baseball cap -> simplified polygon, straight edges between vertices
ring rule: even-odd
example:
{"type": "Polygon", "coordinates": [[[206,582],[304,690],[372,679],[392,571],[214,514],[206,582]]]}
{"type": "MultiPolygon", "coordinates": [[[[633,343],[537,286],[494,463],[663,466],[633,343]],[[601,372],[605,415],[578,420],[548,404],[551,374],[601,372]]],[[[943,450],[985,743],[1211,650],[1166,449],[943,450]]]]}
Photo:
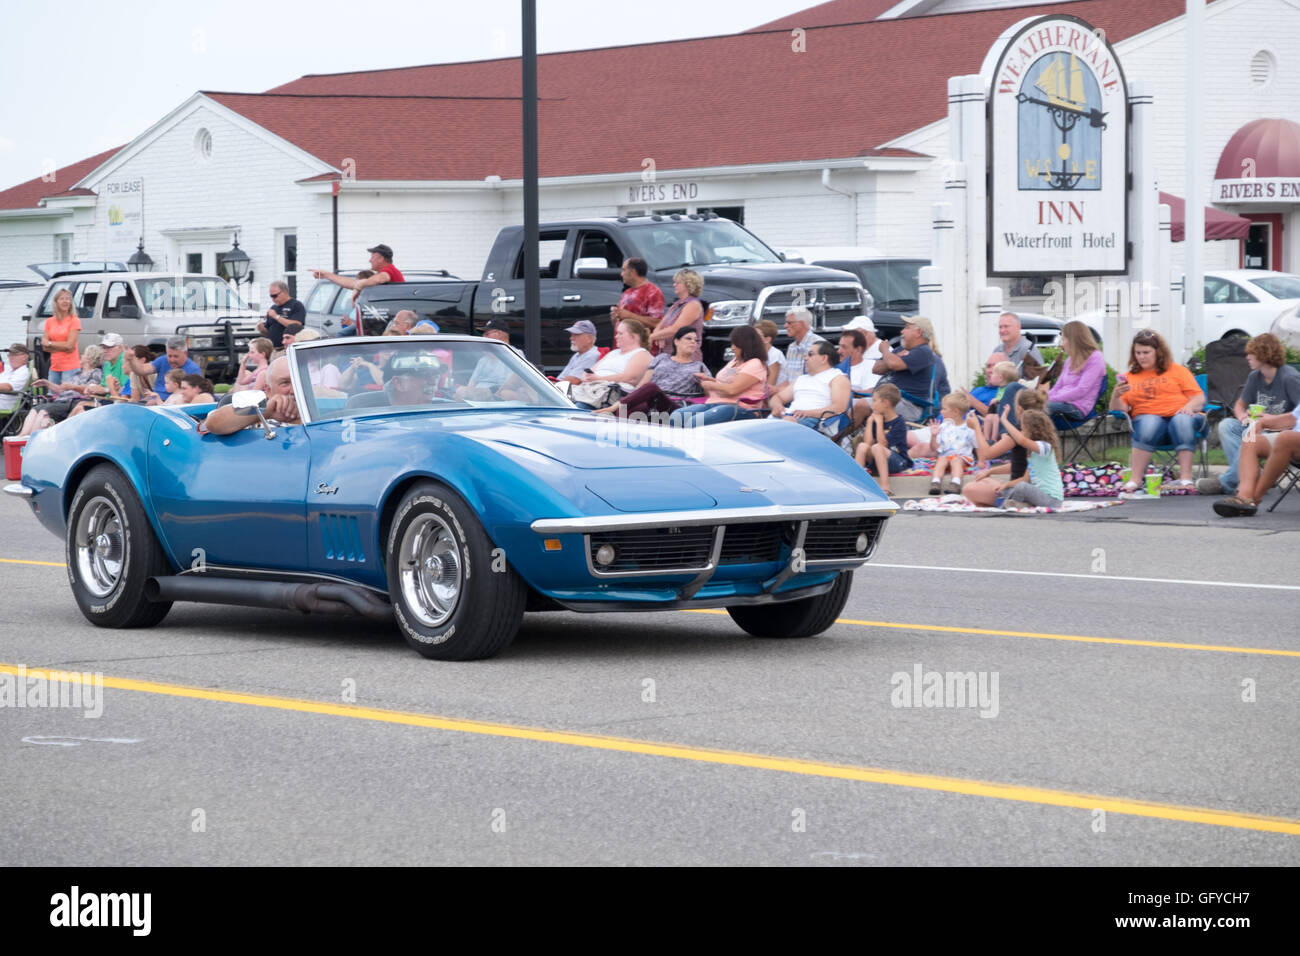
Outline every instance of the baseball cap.
{"type": "Polygon", "coordinates": [[[483,326],[483,331],[497,331],[510,332],[510,327],[509,322],[505,319],[501,318],[492,318],[483,326]]]}
{"type": "Polygon", "coordinates": [[[579,320],[572,326],[565,329],[565,331],[571,334],[589,334],[595,336],[597,332],[596,328],[592,322],[588,320],[579,320]]]}
{"type": "Polygon", "coordinates": [[[120,334],[114,333],[108,333],[103,335],[99,344],[104,348],[124,345],[124,341],[120,334]]]}
{"type": "Polygon", "coordinates": [[[860,315],[853,318],[848,324],[844,326],[844,330],[853,330],[858,329],[875,332],[876,328],[872,319],[866,316],[860,315]]]}
{"type": "Polygon", "coordinates": [[[25,354],[30,355],[31,353],[27,346],[21,343],[15,342],[9,346],[7,350],[9,353],[18,352],[25,354]]]}
{"type": "Polygon", "coordinates": [[[379,254],[392,262],[394,256],[392,248],[386,244],[381,243],[373,247],[367,249],[367,252],[379,254]]]}
{"type": "Polygon", "coordinates": [[[934,336],[934,329],[930,318],[918,315],[917,316],[903,317],[902,320],[905,325],[910,325],[914,326],[922,331],[928,341],[933,340],[934,336]]]}

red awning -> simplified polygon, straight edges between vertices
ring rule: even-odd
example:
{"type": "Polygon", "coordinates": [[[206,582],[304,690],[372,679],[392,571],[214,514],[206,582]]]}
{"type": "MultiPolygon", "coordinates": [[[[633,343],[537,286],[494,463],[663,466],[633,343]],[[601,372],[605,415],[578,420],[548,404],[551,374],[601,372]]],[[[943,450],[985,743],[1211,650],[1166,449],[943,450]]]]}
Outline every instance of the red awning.
{"type": "Polygon", "coordinates": [[[1261,178],[1287,178],[1300,177],[1300,124],[1287,119],[1258,119],[1245,124],[1230,139],[1221,154],[1214,179],[1261,178]]]}
{"type": "MultiPolygon", "coordinates": [[[[1248,219],[1207,206],[1205,210],[1205,239],[1210,240],[1242,239],[1247,238],[1252,223],[1248,219]]],[[[1177,242],[1184,241],[1185,225],[1185,204],[1183,199],[1162,191],[1158,194],[1160,203],[1167,204],[1171,207],[1171,221],[1172,241],[1177,242]]]]}

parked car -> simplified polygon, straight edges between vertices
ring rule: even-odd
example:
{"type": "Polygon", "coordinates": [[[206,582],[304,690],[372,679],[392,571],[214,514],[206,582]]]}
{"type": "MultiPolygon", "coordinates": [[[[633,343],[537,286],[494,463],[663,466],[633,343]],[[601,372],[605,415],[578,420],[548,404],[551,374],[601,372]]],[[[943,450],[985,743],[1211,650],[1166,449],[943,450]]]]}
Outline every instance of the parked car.
{"type": "MultiPolygon", "coordinates": [[[[673,300],[673,275],[687,266],[703,275],[706,312],[703,352],[710,369],[722,366],[732,328],[770,317],[779,324],[791,305],[802,303],[813,312],[815,331],[837,330],[865,307],[863,290],[853,275],[820,267],[785,262],[744,226],[711,214],[598,218],[541,224],[535,255],[540,266],[541,360],[547,371],[559,371],[570,357],[568,327],[585,318],[597,327],[597,345],[613,345],[610,311],[624,291],[620,267],[626,258],[643,257],[649,266],[647,278],[664,292],[667,303],[673,300]]],[[[524,348],[524,308],[525,258],[523,226],[509,226],[499,231],[479,282],[422,283],[427,291],[403,300],[399,286],[382,285],[364,289],[358,301],[386,317],[421,300],[434,303],[434,317],[443,332],[478,332],[492,318],[508,321],[513,345],[524,348]]]]}
{"type": "MultiPolygon", "coordinates": [[[[329,280],[317,280],[303,302],[307,313],[306,326],[315,329],[327,337],[338,335],[342,330],[341,320],[351,312],[353,307],[352,290],[345,289],[329,280]]],[[[408,282],[459,282],[461,278],[445,270],[403,270],[403,275],[408,282]]],[[[338,274],[353,278],[358,270],[349,270],[338,274]]]]}
{"type": "Polygon", "coordinates": [[[72,293],[74,306],[82,322],[80,345],[94,344],[110,331],[120,334],[127,346],[144,345],[157,355],[163,353],[168,338],[179,334],[188,338],[190,355],[208,378],[218,382],[234,376],[239,355],[246,350],[248,340],[259,335],[256,327],[263,314],[251,309],[225,280],[215,275],[172,273],[139,273],[123,271],[67,273],[55,270],[33,314],[25,317],[28,324],[26,338],[43,371],[47,356],[38,347],[45,320],[53,315],[54,296],[65,288],[72,293]]]}
{"type": "MultiPolygon", "coordinates": [[[[1209,270],[1203,275],[1204,317],[1204,332],[1201,338],[1202,343],[1239,336],[1254,336],[1270,330],[1278,317],[1300,305],[1300,276],[1264,270],[1209,270]]],[[[1094,310],[1078,317],[1098,327],[1102,321],[1102,310],[1094,310]]]]}
{"type": "Polygon", "coordinates": [[[582,413],[503,342],[464,336],[319,340],[290,346],[294,393],[304,424],[259,422],[262,393],[237,393],[233,406],[252,400],[248,429],[221,437],[196,428],[215,406],[107,406],[38,433],[26,448],[20,487],[41,525],[65,540],[72,595],[85,617],[100,627],[139,627],[161,622],[174,600],[357,614],[395,622],[412,648],[430,659],[490,657],[510,643],[526,610],[633,611],[725,607],[740,627],[757,636],[805,637],[830,628],[846,601],[854,569],[868,561],[895,507],[869,476],[825,436],[787,421],[753,420],[696,429],[676,429],[582,413]],[[495,393],[458,398],[456,389],[485,358],[500,362],[513,377],[495,393]],[[346,371],[362,360],[382,362],[384,384],[340,381],[340,392],[311,386],[327,364],[346,371]]]}
{"type": "Polygon", "coordinates": [[[1300,351],[1300,304],[1287,309],[1274,320],[1269,330],[1280,339],[1285,346],[1300,351]]]}
{"type": "MultiPolygon", "coordinates": [[[[919,313],[919,270],[931,264],[930,260],[924,258],[883,256],[871,248],[826,247],[789,250],[786,261],[797,259],[826,267],[850,272],[857,277],[870,295],[874,308],[870,314],[879,337],[895,342],[901,333],[903,316],[913,316],[919,313]]],[[[1063,323],[1047,316],[1015,310],[1025,335],[1038,347],[1057,345],[1063,323]]]]}

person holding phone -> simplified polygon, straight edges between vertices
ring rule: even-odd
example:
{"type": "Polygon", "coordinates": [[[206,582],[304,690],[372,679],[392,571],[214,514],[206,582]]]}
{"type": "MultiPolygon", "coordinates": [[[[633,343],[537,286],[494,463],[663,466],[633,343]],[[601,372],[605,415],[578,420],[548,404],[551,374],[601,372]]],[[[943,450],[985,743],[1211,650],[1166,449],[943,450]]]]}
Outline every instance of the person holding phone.
{"type": "Polygon", "coordinates": [[[557,381],[564,382],[575,385],[581,382],[583,373],[591,370],[600,359],[600,353],[595,344],[597,331],[594,323],[588,320],[579,320],[572,326],[565,329],[570,337],[572,355],[569,361],[557,377],[557,381]]]}

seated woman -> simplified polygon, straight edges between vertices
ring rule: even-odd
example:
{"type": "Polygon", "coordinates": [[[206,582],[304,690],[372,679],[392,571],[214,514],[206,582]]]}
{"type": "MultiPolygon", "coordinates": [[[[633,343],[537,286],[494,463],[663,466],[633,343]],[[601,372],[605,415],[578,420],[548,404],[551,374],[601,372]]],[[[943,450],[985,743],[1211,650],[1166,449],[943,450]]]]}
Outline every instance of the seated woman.
{"type": "MultiPolygon", "coordinates": [[[[1102,380],[1106,377],[1106,363],[1088,326],[1076,319],[1063,325],[1060,340],[1064,361],[1057,379],[1048,392],[1047,414],[1073,422],[1083,421],[1094,410],[1102,380]]],[[[1039,390],[1045,390],[1045,386],[1040,385],[1039,390]]]]}
{"type": "Polygon", "coordinates": [[[60,382],[56,384],[47,379],[37,379],[31,383],[31,388],[49,388],[55,391],[54,400],[40,405],[29,412],[19,434],[27,435],[65,420],[72,412],[74,407],[88,397],[102,391],[102,373],[103,351],[99,345],[90,345],[83,350],[80,367],[74,371],[64,373],[60,382]]]}
{"type": "Polygon", "coordinates": [[[651,412],[670,413],[681,407],[689,400],[705,394],[700,384],[698,373],[708,374],[707,368],[696,357],[700,350],[700,335],[693,326],[688,325],[678,330],[673,340],[673,353],[661,352],[652,359],[638,387],[615,404],[600,410],[601,413],[625,415],[636,413],[647,414],[651,412]]]}
{"type": "Polygon", "coordinates": [[[182,404],[193,404],[212,403],[216,402],[213,383],[205,377],[195,374],[186,374],[180,381],[178,388],[182,404]]]}
{"type": "Polygon", "coordinates": [[[615,348],[609,352],[588,372],[584,373],[581,382],[570,389],[570,397],[578,407],[593,410],[603,408],[620,400],[639,385],[650,363],[649,336],[645,326],[637,320],[628,319],[620,322],[615,333],[615,348]]]}
{"type": "Polygon", "coordinates": [[[766,347],[759,332],[753,326],[740,326],[732,330],[729,340],[735,354],[734,359],[713,378],[705,373],[696,373],[701,385],[708,398],[707,403],[688,405],[672,413],[668,424],[674,427],[696,427],[760,416],[767,378],[766,359],[766,347]]]}
{"type": "Polygon", "coordinates": [[[1161,444],[1173,444],[1177,450],[1179,479],[1172,485],[1177,488],[1194,488],[1191,473],[1197,432],[1204,419],[1200,412],[1204,405],[1204,394],[1189,369],[1173,362],[1169,346],[1158,333],[1150,329],[1137,332],[1131,346],[1127,379],[1117,382],[1110,404],[1112,410],[1127,410],[1132,419],[1131,480],[1123,486],[1123,492],[1132,493],[1138,490],[1154,450],[1161,444]]]}

